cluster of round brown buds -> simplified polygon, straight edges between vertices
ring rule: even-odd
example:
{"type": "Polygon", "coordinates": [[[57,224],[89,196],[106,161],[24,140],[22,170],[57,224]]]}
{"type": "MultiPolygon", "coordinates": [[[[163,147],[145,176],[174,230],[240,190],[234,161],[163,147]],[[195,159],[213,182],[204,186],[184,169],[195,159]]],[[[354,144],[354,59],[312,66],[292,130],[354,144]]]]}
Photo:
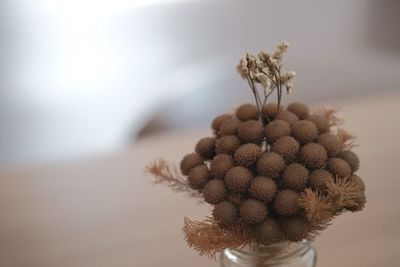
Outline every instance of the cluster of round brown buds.
{"type": "MultiPolygon", "coordinates": [[[[331,132],[330,123],[325,117],[315,114],[310,114],[309,107],[303,103],[293,102],[285,108],[281,105],[279,111],[276,103],[266,104],[262,110],[262,115],[269,118],[269,122],[261,121],[257,107],[251,104],[241,105],[234,114],[224,114],[217,117],[212,121],[213,136],[200,139],[195,147],[195,152],[187,155],[182,160],[180,166],[182,172],[187,178],[190,186],[201,193],[205,201],[214,205],[213,216],[223,226],[230,226],[240,221],[251,228],[257,241],[265,245],[284,240],[299,241],[307,237],[312,229],[303,209],[299,204],[299,197],[307,188],[322,193],[326,192],[328,182],[344,178],[363,184],[362,180],[355,174],[359,167],[358,157],[351,150],[343,150],[336,136],[331,132]]],[[[358,206],[351,206],[352,211],[361,210],[365,202],[365,193],[358,201],[358,206]]]]}

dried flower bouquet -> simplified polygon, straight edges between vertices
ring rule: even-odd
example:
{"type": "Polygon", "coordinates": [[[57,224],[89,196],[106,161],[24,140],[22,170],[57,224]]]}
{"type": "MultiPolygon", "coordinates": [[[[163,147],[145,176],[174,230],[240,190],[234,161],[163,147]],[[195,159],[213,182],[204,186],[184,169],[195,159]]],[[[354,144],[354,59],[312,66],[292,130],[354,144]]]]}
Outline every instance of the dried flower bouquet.
{"type": "Polygon", "coordinates": [[[272,54],[261,52],[257,55],[248,54],[240,60],[237,69],[240,74],[248,83],[255,98],[255,104],[243,104],[237,108],[235,114],[223,114],[215,118],[212,123],[213,136],[200,139],[195,147],[195,152],[185,155],[180,164],[180,172],[172,165],[161,159],[153,162],[147,166],[147,171],[156,178],[155,182],[164,184],[176,191],[180,191],[213,205],[212,215],[203,221],[196,221],[185,217],[183,229],[187,243],[201,254],[215,259],[216,254],[226,248],[235,248],[253,244],[268,245],[286,240],[293,241],[310,240],[329,225],[333,218],[346,211],[356,212],[362,210],[366,202],[365,186],[361,178],[355,174],[359,167],[359,158],[351,150],[354,146],[354,137],[343,129],[336,127],[343,122],[335,114],[336,110],[323,107],[310,108],[302,103],[294,102],[285,107],[280,103],[285,90],[288,95],[293,87],[294,72],[284,72],[282,68],[282,57],[289,45],[283,41],[272,54]],[[266,102],[275,91],[277,95],[277,102],[266,102]]]}

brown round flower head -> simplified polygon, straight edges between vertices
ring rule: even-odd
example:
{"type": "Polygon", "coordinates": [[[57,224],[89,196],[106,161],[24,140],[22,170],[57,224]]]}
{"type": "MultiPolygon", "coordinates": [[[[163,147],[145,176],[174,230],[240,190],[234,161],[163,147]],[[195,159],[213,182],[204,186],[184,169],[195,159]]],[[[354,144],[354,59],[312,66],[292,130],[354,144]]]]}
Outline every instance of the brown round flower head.
{"type": "Polygon", "coordinates": [[[208,203],[212,204],[216,204],[222,201],[225,197],[227,192],[224,184],[223,180],[217,179],[213,179],[208,182],[204,187],[202,192],[205,200],[208,203]]]}
{"type": "Polygon", "coordinates": [[[339,153],[340,149],[340,145],[338,140],[336,136],[332,134],[328,133],[324,133],[319,136],[318,135],[317,142],[325,148],[327,152],[328,157],[334,157],[339,153]]]}
{"type": "Polygon", "coordinates": [[[284,235],[280,227],[280,226],[276,220],[271,218],[267,218],[267,219],[256,227],[256,238],[259,243],[266,246],[278,242],[282,240],[284,235]]]}
{"type": "Polygon", "coordinates": [[[297,242],[302,241],[302,240],[307,238],[308,235],[310,230],[310,226],[307,220],[304,218],[300,216],[294,216],[296,217],[292,217],[284,219],[281,224],[281,228],[283,231],[287,239],[291,241],[297,242]]]}
{"type": "Polygon", "coordinates": [[[305,120],[301,120],[293,124],[292,129],[292,136],[296,138],[301,144],[305,144],[309,143],[313,141],[317,138],[318,134],[318,131],[316,127],[312,122],[305,120]]]}
{"type": "Polygon", "coordinates": [[[283,216],[292,216],[298,214],[300,211],[300,207],[298,204],[298,196],[296,192],[292,190],[283,190],[278,192],[275,198],[274,203],[274,208],[277,213],[283,216]]]}
{"type": "Polygon", "coordinates": [[[231,168],[228,172],[225,177],[226,186],[230,192],[244,192],[249,188],[252,178],[252,176],[250,172],[247,168],[239,166],[238,166],[231,168]]]}
{"type": "Polygon", "coordinates": [[[221,125],[218,132],[219,136],[236,135],[238,131],[238,129],[241,123],[238,119],[234,118],[230,118],[230,119],[225,120],[221,125]]]}
{"type": "Polygon", "coordinates": [[[206,137],[201,139],[200,139],[196,145],[195,150],[198,153],[205,159],[211,159],[215,154],[215,147],[216,141],[215,137],[206,137]]]}
{"type": "Polygon", "coordinates": [[[323,169],[316,169],[312,171],[309,177],[309,183],[311,188],[315,190],[318,190],[322,192],[326,190],[327,188],[327,182],[329,181],[333,181],[333,177],[332,174],[327,171],[323,169]]]}
{"type": "MultiPolygon", "coordinates": [[[[265,105],[264,104],[262,111],[262,113],[266,116],[271,119],[274,119],[276,115],[278,112],[278,104],[276,103],[269,103],[265,105]]],[[[284,106],[282,105],[280,105],[279,108],[279,112],[282,112],[284,110],[284,106]]]]}
{"type": "Polygon", "coordinates": [[[309,143],[302,147],[300,151],[300,157],[303,163],[308,167],[313,169],[316,168],[321,168],[325,165],[327,158],[327,153],[324,147],[316,143],[309,143]]]}
{"type": "Polygon", "coordinates": [[[228,193],[227,197],[227,201],[228,200],[236,206],[240,206],[248,197],[248,195],[244,193],[228,193]]]}
{"type": "Polygon", "coordinates": [[[248,121],[241,123],[241,124],[238,129],[238,136],[242,142],[247,143],[254,143],[259,144],[262,140],[264,136],[264,130],[262,125],[261,122],[253,120],[248,120],[248,121]]]}
{"type": "Polygon", "coordinates": [[[193,168],[189,173],[188,178],[189,185],[194,189],[200,189],[209,181],[210,177],[210,173],[207,166],[204,164],[203,164],[193,168]]]}
{"type": "Polygon", "coordinates": [[[353,152],[349,150],[343,150],[336,156],[344,160],[350,165],[352,172],[356,172],[359,168],[359,164],[360,164],[358,156],[353,152]]]}
{"type": "Polygon", "coordinates": [[[363,181],[359,176],[355,175],[351,175],[349,178],[349,181],[353,184],[357,186],[360,190],[361,191],[365,191],[365,185],[363,181]]]}
{"type": "Polygon", "coordinates": [[[292,159],[296,156],[300,149],[300,145],[298,141],[294,138],[291,136],[284,136],[275,141],[272,147],[272,151],[280,155],[286,160],[288,160],[288,161],[292,159]]]}
{"type": "Polygon", "coordinates": [[[287,110],[295,114],[301,119],[305,119],[309,114],[309,107],[306,105],[302,103],[298,102],[292,102],[292,103],[288,105],[287,110]]]}
{"type": "Polygon", "coordinates": [[[287,165],[284,170],[282,175],[282,179],[285,187],[294,190],[298,190],[296,191],[302,190],[306,187],[309,177],[309,171],[302,165],[297,163],[293,163],[288,165],[287,165]]]}
{"type": "Polygon", "coordinates": [[[281,111],[275,116],[275,120],[281,120],[285,121],[291,125],[291,126],[296,122],[299,120],[298,116],[295,114],[289,111],[281,111]]]}
{"type": "Polygon", "coordinates": [[[227,135],[229,136],[224,136],[220,138],[216,141],[216,153],[219,154],[233,154],[236,150],[241,144],[240,140],[235,136],[231,135],[227,135]]]}
{"type": "Polygon", "coordinates": [[[252,181],[249,190],[250,195],[255,198],[264,202],[271,202],[275,196],[277,192],[277,186],[274,180],[270,178],[261,176],[256,176],[252,181]]]}
{"type": "Polygon", "coordinates": [[[218,221],[223,225],[231,225],[237,220],[239,213],[237,208],[232,202],[228,201],[223,201],[214,206],[214,208],[212,212],[214,218],[218,221]]]}
{"type": "Polygon", "coordinates": [[[313,122],[316,126],[318,130],[319,134],[328,133],[330,130],[330,124],[328,120],[322,116],[317,114],[313,114],[306,117],[306,120],[313,122]]]}
{"type": "Polygon", "coordinates": [[[242,193],[228,193],[228,196],[225,198],[234,204],[234,205],[238,207],[249,197],[246,194],[242,193]]]}
{"type": "Polygon", "coordinates": [[[214,131],[214,132],[218,132],[220,127],[225,120],[232,118],[232,115],[228,114],[223,114],[218,116],[212,121],[212,125],[211,126],[214,131]]]}
{"type": "Polygon", "coordinates": [[[339,177],[344,178],[350,175],[351,173],[351,169],[349,164],[344,160],[340,158],[330,158],[327,163],[327,169],[333,174],[339,177]]]}
{"type": "Polygon", "coordinates": [[[210,171],[213,177],[215,178],[219,178],[223,179],[228,171],[230,170],[233,165],[233,160],[232,156],[225,154],[217,154],[213,159],[210,164],[210,171]]]}
{"type": "Polygon", "coordinates": [[[284,159],[278,154],[274,152],[266,152],[261,155],[257,161],[257,165],[256,163],[258,173],[265,176],[269,177],[274,178],[278,177],[280,172],[284,169],[285,165],[284,159]]]}
{"type": "Polygon", "coordinates": [[[185,156],[184,157],[180,163],[180,167],[182,174],[187,175],[188,175],[191,170],[195,167],[204,163],[204,159],[202,158],[200,154],[196,153],[192,153],[185,156]]]}
{"type": "Polygon", "coordinates": [[[258,110],[256,106],[252,104],[244,104],[240,106],[239,106],[236,111],[236,117],[240,120],[244,121],[251,120],[258,120],[259,116],[259,114],[258,110]]]}
{"type": "Polygon", "coordinates": [[[234,154],[234,158],[237,164],[242,166],[249,167],[254,165],[262,152],[260,146],[252,143],[248,143],[243,145],[238,148],[234,154]]]}
{"type": "Polygon", "coordinates": [[[265,134],[267,141],[271,144],[273,143],[281,137],[290,135],[291,131],[291,127],[290,126],[286,121],[278,120],[274,120],[265,127],[265,134]]]}
{"type": "Polygon", "coordinates": [[[258,200],[254,199],[246,199],[248,200],[244,201],[240,207],[240,214],[244,222],[248,223],[249,224],[256,224],[262,222],[266,217],[268,213],[268,211],[266,205],[262,202],[258,200]]]}

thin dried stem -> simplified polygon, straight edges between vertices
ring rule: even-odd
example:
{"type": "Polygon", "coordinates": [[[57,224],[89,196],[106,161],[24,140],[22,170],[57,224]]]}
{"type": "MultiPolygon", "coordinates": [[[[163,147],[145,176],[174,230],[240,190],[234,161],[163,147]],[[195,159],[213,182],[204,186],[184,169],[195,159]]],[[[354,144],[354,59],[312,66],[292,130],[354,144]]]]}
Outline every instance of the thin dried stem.
{"type": "Polygon", "coordinates": [[[281,72],[281,70],[279,66],[276,76],[277,82],[279,86],[277,87],[278,91],[278,99],[277,112],[279,112],[282,96],[282,89],[281,74],[280,76],[281,72]]]}
{"type": "Polygon", "coordinates": [[[176,192],[182,192],[186,193],[189,197],[198,198],[200,202],[201,198],[202,200],[200,193],[192,189],[187,182],[185,178],[181,175],[176,166],[170,163],[163,159],[159,159],[154,161],[147,165],[145,172],[152,175],[155,179],[153,184],[161,184],[165,185],[171,189],[176,192]]]}
{"type": "Polygon", "coordinates": [[[261,109],[259,104],[259,100],[260,101],[256,90],[257,90],[254,83],[251,78],[250,75],[247,75],[246,78],[250,88],[251,88],[252,92],[254,96],[257,108],[259,112],[260,113],[261,113],[261,109]]]}

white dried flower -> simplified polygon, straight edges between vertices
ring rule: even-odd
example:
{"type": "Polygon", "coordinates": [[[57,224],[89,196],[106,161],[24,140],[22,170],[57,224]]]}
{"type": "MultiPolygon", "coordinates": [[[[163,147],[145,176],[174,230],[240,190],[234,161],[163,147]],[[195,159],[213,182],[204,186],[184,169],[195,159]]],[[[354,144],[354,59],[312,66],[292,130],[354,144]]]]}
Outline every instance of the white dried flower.
{"type": "Polygon", "coordinates": [[[261,61],[265,62],[266,59],[270,57],[270,55],[268,53],[261,51],[258,53],[258,57],[261,61]]]}
{"type": "Polygon", "coordinates": [[[296,72],[283,72],[281,60],[283,55],[287,50],[289,43],[283,42],[276,47],[275,52],[271,54],[261,51],[256,55],[252,54],[246,54],[245,58],[241,59],[237,67],[237,69],[243,79],[247,79],[249,84],[256,99],[257,104],[264,103],[274,90],[276,90],[278,94],[278,103],[280,103],[283,89],[286,87],[286,93],[289,95],[293,86],[292,82],[296,72]],[[261,94],[258,93],[258,84],[261,85],[264,91],[264,99],[261,99],[261,94]],[[267,89],[271,92],[266,93],[267,89]]]}
{"type": "Polygon", "coordinates": [[[281,49],[285,51],[285,53],[287,49],[290,45],[291,44],[286,41],[284,41],[278,45],[279,49],[281,49]]]}
{"type": "Polygon", "coordinates": [[[280,79],[282,84],[285,84],[291,81],[292,81],[296,74],[294,71],[290,71],[285,73],[280,77],[280,79]]]}
{"type": "Polygon", "coordinates": [[[287,84],[286,85],[286,93],[287,95],[291,94],[292,90],[293,84],[289,83],[287,84]]]}
{"type": "Polygon", "coordinates": [[[262,85],[264,89],[268,89],[270,86],[271,82],[267,75],[266,75],[263,73],[257,73],[255,76],[260,84],[262,85]]]}
{"type": "Polygon", "coordinates": [[[237,68],[237,70],[243,79],[245,79],[249,73],[248,64],[248,62],[246,58],[241,58],[239,63],[236,68],[237,68]]]}
{"type": "Polygon", "coordinates": [[[258,58],[256,62],[256,64],[257,68],[261,69],[265,67],[265,62],[261,60],[258,58]]]}
{"type": "Polygon", "coordinates": [[[240,63],[241,67],[243,68],[247,68],[248,63],[246,58],[241,58],[240,63]]]}
{"type": "Polygon", "coordinates": [[[269,56],[268,60],[272,65],[275,69],[281,68],[279,67],[281,66],[279,60],[276,59],[276,58],[269,56]]]}
{"type": "Polygon", "coordinates": [[[285,41],[281,43],[277,46],[277,47],[273,55],[274,58],[278,60],[281,60],[283,55],[287,50],[289,46],[289,43],[285,41]]]}
{"type": "Polygon", "coordinates": [[[280,68],[281,65],[280,64],[279,60],[275,59],[276,58],[271,58],[271,62],[273,66],[277,69],[280,68]]]}
{"type": "Polygon", "coordinates": [[[268,79],[268,77],[263,73],[258,73],[254,76],[257,78],[258,82],[262,83],[264,81],[268,79]]]}
{"type": "Polygon", "coordinates": [[[255,63],[257,60],[257,56],[256,56],[253,54],[247,54],[247,59],[250,65],[251,64],[255,64],[255,63]]]}
{"type": "Polygon", "coordinates": [[[266,74],[269,75],[270,73],[270,72],[269,68],[263,68],[261,71],[266,74]]]}
{"type": "Polygon", "coordinates": [[[254,73],[254,74],[258,72],[256,62],[257,61],[257,57],[253,54],[247,54],[246,56],[248,64],[247,64],[249,71],[254,73]]]}
{"type": "Polygon", "coordinates": [[[250,78],[254,80],[256,78],[257,72],[255,72],[252,70],[250,70],[249,74],[250,78]]]}

